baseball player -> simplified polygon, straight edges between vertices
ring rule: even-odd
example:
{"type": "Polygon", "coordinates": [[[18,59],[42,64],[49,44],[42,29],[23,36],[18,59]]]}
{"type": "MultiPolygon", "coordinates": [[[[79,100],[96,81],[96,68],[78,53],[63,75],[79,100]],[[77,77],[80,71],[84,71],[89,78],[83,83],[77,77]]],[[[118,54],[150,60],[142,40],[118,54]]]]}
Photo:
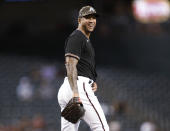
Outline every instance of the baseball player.
{"type": "Polygon", "coordinates": [[[65,46],[65,63],[67,74],[62,85],[61,86],[58,93],[58,101],[61,108],[61,112],[64,117],[61,117],[61,131],[78,131],[79,124],[81,119],[85,121],[90,127],[92,131],[109,131],[109,129],[105,116],[98,100],[94,93],[97,89],[96,79],[97,75],[95,67],[95,54],[94,49],[89,38],[91,33],[94,29],[96,25],[96,18],[98,15],[93,7],[89,6],[85,6],[80,9],[78,19],[78,28],[72,32],[66,41],[65,46]],[[73,115],[78,109],[70,107],[71,104],[77,102],[79,106],[82,105],[83,111],[81,109],[80,113],[73,115]],[[75,121],[75,117],[79,117],[79,114],[83,114],[81,118],[75,121]],[[72,108],[71,110],[70,112],[70,108],[72,108]]]}

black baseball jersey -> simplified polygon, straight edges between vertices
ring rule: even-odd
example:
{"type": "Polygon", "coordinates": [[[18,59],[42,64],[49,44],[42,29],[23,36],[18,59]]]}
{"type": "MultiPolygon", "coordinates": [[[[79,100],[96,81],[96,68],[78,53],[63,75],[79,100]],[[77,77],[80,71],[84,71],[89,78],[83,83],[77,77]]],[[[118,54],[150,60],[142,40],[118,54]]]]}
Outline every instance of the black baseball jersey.
{"type": "Polygon", "coordinates": [[[97,76],[95,62],[95,54],[94,49],[90,41],[81,31],[77,30],[75,30],[67,39],[65,45],[65,56],[69,56],[74,57],[79,60],[77,66],[78,76],[84,76],[94,80],[95,82],[97,76]]]}

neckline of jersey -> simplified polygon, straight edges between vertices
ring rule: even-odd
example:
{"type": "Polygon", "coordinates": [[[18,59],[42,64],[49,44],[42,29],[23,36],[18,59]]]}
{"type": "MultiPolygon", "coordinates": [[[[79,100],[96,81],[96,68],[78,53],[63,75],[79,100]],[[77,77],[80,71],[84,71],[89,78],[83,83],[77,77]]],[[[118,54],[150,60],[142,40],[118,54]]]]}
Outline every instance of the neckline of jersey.
{"type": "Polygon", "coordinates": [[[86,39],[90,41],[90,39],[86,37],[84,33],[80,30],[76,29],[77,31],[81,32],[81,33],[86,39]]]}

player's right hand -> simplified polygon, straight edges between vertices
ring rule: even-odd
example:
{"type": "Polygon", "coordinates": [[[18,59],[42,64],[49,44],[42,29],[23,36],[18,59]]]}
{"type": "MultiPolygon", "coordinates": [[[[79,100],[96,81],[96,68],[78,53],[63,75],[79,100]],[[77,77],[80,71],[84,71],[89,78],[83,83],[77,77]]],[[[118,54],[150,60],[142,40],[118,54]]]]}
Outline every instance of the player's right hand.
{"type": "Polygon", "coordinates": [[[92,84],[92,88],[93,92],[96,92],[98,87],[97,88],[97,83],[95,82],[92,84]]]}

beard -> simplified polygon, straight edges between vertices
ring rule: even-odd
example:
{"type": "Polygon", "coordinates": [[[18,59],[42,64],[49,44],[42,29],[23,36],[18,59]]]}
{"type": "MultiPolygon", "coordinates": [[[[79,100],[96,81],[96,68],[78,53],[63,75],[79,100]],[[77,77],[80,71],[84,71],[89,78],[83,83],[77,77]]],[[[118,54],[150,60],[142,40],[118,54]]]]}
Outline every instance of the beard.
{"type": "Polygon", "coordinates": [[[90,33],[93,32],[95,27],[94,26],[93,30],[88,29],[88,25],[87,24],[83,24],[85,25],[82,25],[83,29],[86,33],[90,33]]]}

